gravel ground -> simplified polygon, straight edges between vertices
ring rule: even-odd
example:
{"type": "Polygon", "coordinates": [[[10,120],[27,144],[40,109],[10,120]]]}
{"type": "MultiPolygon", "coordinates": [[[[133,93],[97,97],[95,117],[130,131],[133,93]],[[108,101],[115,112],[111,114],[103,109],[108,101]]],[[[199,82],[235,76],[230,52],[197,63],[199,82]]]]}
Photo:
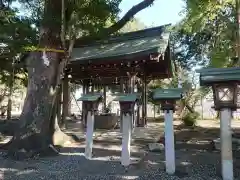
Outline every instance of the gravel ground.
{"type": "MultiPolygon", "coordinates": [[[[94,179],[109,180],[113,179],[118,180],[136,179],[139,180],[158,179],[175,180],[179,179],[192,180],[215,180],[222,179],[219,177],[220,173],[219,166],[220,154],[217,152],[208,152],[192,150],[188,151],[180,150],[176,151],[176,160],[177,168],[175,176],[169,176],[164,171],[164,152],[160,153],[147,153],[144,157],[144,152],[140,150],[132,153],[133,159],[142,159],[139,163],[135,163],[128,168],[127,170],[121,166],[119,161],[120,155],[120,151],[112,150],[105,147],[98,147],[93,150],[94,154],[94,158],[91,160],[85,160],[83,153],[84,149],[82,144],[76,147],[72,147],[63,149],[61,155],[56,157],[37,159],[39,160],[17,161],[19,162],[13,161],[0,157],[0,179],[5,180],[33,180],[37,179],[44,180],[80,180],[94,179]]],[[[240,179],[240,167],[235,167],[235,175],[236,179],[240,179]]]]}
{"type": "MultiPolygon", "coordinates": [[[[179,141],[185,140],[183,144],[176,144],[176,172],[174,176],[167,175],[165,172],[164,156],[164,152],[160,153],[150,153],[145,154],[142,146],[138,145],[134,141],[132,148],[132,152],[131,156],[134,162],[127,170],[121,166],[119,160],[121,154],[118,143],[113,145],[108,143],[94,144],[93,156],[94,154],[93,160],[86,160],[83,153],[84,151],[84,144],[79,144],[72,147],[62,149],[60,156],[55,157],[24,161],[14,161],[7,159],[0,155],[0,180],[33,180],[37,179],[42,180],[86,180],[91,179],[98,180],[129,180],[152,180],[156,179],[161,180],[176,180],[180,179],[191,180],[221,180],[220,156],[220,152],[212,152],[202,151],[199,149],[210,149],[203,145],[199,144],[194,141],[194,139],[208,140],[219,136],[219,129],[213,129],[209,133],[184,132],[182,128],[176,135],[176,139],[179,141]],[[135,162],[141,158],[140,162],[135,162]],[[183,148],[187,149],[189,150],[183,150],[183,148]]],[[[234,163],[235,179],[240,180],[240,152],[234,154],[234,163]]],[[[162,126],[153,124],[153,126],[149,125],[151,130],[155,127],[156,132],[151,131],[155,137],[159,137],[159,132],[162,126]]],[[[206,128],[202,128],[197,132],[202,132],[206,128]]],[[[76,132],[78,132],[80,128],[76,127],[76,132]]],[[[144,130],[143,135],[147,136],[146,132],[144,130]]]]}

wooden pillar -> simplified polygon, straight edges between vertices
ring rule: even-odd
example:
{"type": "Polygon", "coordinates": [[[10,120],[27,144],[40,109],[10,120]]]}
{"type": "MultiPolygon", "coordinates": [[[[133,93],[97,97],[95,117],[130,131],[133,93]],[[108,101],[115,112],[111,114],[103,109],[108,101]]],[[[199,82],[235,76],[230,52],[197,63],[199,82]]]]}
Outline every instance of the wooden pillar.
{"type": "Polygon", "coordinates": [[[153,108],[154,112],[154,120],[156,120],[156,108],[155,103],[153,108]]]}
{"type": "MultiPolygon", "coordinates": [[[[85,113],[86,110],[84,106],[84,104],[82,101],[82,119],[81,117],[83,125],[85,126],[85,120],[84,122],[86,111],[85,113]]],[[[82,89],[82,93],[83,95],[86,94],[86,89],[87,89],[86,85],[86,81],[84,80],[83,79],[82,89]]]]}
{"type": "Polygon", "coordinates": [[[147,92],[147,86],[148,82],[147,81],[146,74],[144,74],[142,86],[143,86],[142,91],[143,89],[142,94],[143,92],[142,97],[143,97],[142,101],[143,99],[142,110],[142,118],[144,126],[147,124],[147,105],[148,101],[147,92]]]}
{"type": "MultiPolygon", "coordinates": [[[[85,94],[88,94],[90,91],[90,80],[86,80],[85,83],[86,83],[85,86],[85,94]]],[[[85,128],[87,124],[87,114],[88,116],[87,112],[88,113],[85,107],[84,108],[83,124],[85,128]]]]}
{"type": "MultiPolygon", "coordinates": [[[[121,76],[120,79],[120,93],[124,93],[124,80],[121,76]]],[[[123,122],[123,114],[120,108],[120,132],[122,132],[123,122]]]]}
{"type": "Polygon", "coordinates": [[[135,75],[131,76],[130,74],[128,82],[128,93],[134,93],[135,81],[135,75]]]}
{"type": "Polygon", "coordinates": [[[107,104],[107,98],[106,100],[107,96],[106,95],[107,87],[105,84],[103,87],[103,108],[105,111],[107,104]]]}
{"type": "Polygon", "coordinates": [[[120,81],[120,92],[123,93],[124,93],[124,80],[121,76],[120,81]]]}
{"type": "Polygon", "coordinates": [[[62,104],[62,89],[63,91],[61,84],[60,84],[58,88],[59,88],[56,96],[57,101],[56,99],[57,106],[56,104],[56,109],[57,113],[56,111],[57,116],[56,114],[58,122],[58,124],[61,120],[61,116],[62,104]]]}
{"type": "Polygon", "coordinates": [[[90,93],[89,92],[90,85],[90,81],[88,79],[86,82],[86,94],[90,93]]]}
{"type": "Polygon", "coordinates": [[[150,81],[146,79],[145,80],[145,114],[146,112],[145,121],[145,125],[147,125],[147,121],[148,113],[147,109],[149,108],[147,108],[148,102],[148,85],[150,81]]]}
{"type": "Polygon", "coordinates": [[[94,93],[95,84],[91,83],[90,90],[91,93],[94,93]]]}
{"type": "Polygon", "coordinates": [[[124,89],[125,93],[129,93],[129,84],[127,80],[125,80],[124,83],[124,89]]]}
{"type": "Polygon", "coordinates": [[[62,89],[63,93],[63,102],[62,109],[63,107],[62,113],[62,117],[61,126],[65,124],[66,118],[66,117],[70,115],[70,111],[69,113],[70,107],[70,93],[69,82],[68,73],[65,73],[62,86],[63,90],[62,89]]]}
{"type": "Polygon", "coordinates": [[[101,87],[99,83],[97,86],[96,84],[97,92],[100,93],[101,91],[101,87]]]}
{"type": "Polygon", "coordinates": [[[144,127],[145,125],[146,112],[144,111],[146,110],[145,107],[145,89],[144,85],[145,87],[144,82],[143,80],[142,85],[142,119],[141,126],[144,127]]]}
{"type": "MultiPolygon", "coordinates": [[[[136,120],[137,122],[136,123],[138,127],[141,127],[143,123],[141,123],[140,114],[140,103],[137,103],[137,116],[136,120]]],[[[140,84],[138,81],[137,86],[137,91],[139,94],[141,87],[140,89],[140,84]]]]}
{"type": "MultiPolygon", "coordinates": [[[[128,88],[128,93],[134,93],[135,85],[135,80],[136,74],[134,73],[128,73],[128,83],[127,83],[128,85],[127,90],[128,88]]],[[[136,118],[135,116],[134,105],[133,103],[131,109],[132,107],[132,129],[134,128],[136,123],[135,122],[136,118]]]]}

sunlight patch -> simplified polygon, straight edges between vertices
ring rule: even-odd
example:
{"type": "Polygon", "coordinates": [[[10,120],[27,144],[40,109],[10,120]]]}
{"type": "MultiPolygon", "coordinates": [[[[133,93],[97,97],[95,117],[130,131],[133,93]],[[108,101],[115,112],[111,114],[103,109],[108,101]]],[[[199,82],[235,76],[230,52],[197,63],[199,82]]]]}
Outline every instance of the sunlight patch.
{"type": "Polygon", "coordinates": [[[29,174],[37,171],[35,170],[26,170],[18,172],[17,171],[16,175],[24,175],[29,174]]]}
{"type": "Polygon", "coordinates": [[[71,153],[60,153],[61,155],[70,156],[84,156],[84,153],[79,153],[75,152],[73,153],[69,152],[71,153]]]}
{"type": "Polygon", "coordinates": [[[181,164],[185,166],[191,165],[192,163],[186,161],[182,161],[181,164]]]}
{"type": "Polygon", "coordinates": [[[50,63],[45,51],[43,51],[43,53],[42,57],[43,61],[46,66],[49,66],[50,63]]]}
{"type": "Polygon", "coordinates": [[[18,172],[18,169],[10,168],[0,168],[0,172],[8,171],[9,172],[18,172]]]}
{"type": "Polygon", "coordinates": [[[139,176],[123,176],[120,178],[124,179],[129,180],[134,180],[139,178],[139,176]]]}

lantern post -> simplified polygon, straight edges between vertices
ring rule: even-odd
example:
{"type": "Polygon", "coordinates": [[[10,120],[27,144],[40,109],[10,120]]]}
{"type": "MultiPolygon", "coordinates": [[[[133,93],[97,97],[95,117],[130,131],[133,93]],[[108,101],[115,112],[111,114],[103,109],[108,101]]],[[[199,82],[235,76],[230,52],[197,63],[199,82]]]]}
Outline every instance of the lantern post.
{"type": "Polygon", "coordinates": [[[86,139],[85,156],[87,159],[91,159],[92,157],[93,138],[94,130],[94,117],[95,113],[98,109],[99,103],[102,101],[103,97],[100,93],[91,93],[89,94],[85,94],[77,100],[84,102],[83,103],[84,110],[88,111],[87,112],[87,122],[86,139]]]}
{"type": "Polygon", "coordinates": [[[214,98],[214,109],[220,112],[220,123],[221,153],[222,175],[223,180],[234,180],[233,169],[232,146],[232,139],[231,126],[232,112],[237,110],[237,96],[238,86],[240,82],[240,68],[206,68],[197,71],[200,73],[200,86],[208,86],[212,87],[214,98]]]}
{"type": "Polygon", "coordinates": [[[118,101],[120,105],[120,107],[122,114],[121,119],[122,117],[122,146],[121,159],[121,163],[124,167],[128,167],[131,163],[130,155],[131,147],[131,143],[132,125],[132,121],[134,114],[134,106],[140,98],[140,94],[136,93],[132,93],[126,94],[118,93],[115,98],[114,101],[118,101]]]}
{"type": "Polygon", "coordinates": [[[165,132],[164,130],[165,138],[165,154],[166,168],[166,172],[171,175],[175,173],[175,156],[174,137],[174,131],[173,118],[173,114],[175,109],[176,101],[177,100],[181,99],[183,93],[181,88],[178,88],[174,89],[156,89],[154,90],[152,95],[154,101],[161,104],[161,108],[164,112],[165,116],[164,115],[165,123],[165,132]]]}

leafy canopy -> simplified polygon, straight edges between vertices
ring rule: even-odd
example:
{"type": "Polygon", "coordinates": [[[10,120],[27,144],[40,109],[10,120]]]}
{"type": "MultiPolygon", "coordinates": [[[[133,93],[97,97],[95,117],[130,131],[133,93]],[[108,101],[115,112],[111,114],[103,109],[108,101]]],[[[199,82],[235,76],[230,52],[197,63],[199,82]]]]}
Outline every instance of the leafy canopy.
{"type": "Polygon", "coordinates": [[[186,0],[186,6],[185,10],[186,16],[184,20],[177,25],[175,34],[177,41],[178,48],[176,52],[176,57],[182,65],[186,67],[191,68],[197,65],[204,66],[220,67],[233,65],[235,63],[232,59],[235,55],[236,33],[236,14],[235,1],[231,0],[218,1],[214,0],[207,0],[209,1],[201,0],[196,1],[194,0],[186,0]]]}

